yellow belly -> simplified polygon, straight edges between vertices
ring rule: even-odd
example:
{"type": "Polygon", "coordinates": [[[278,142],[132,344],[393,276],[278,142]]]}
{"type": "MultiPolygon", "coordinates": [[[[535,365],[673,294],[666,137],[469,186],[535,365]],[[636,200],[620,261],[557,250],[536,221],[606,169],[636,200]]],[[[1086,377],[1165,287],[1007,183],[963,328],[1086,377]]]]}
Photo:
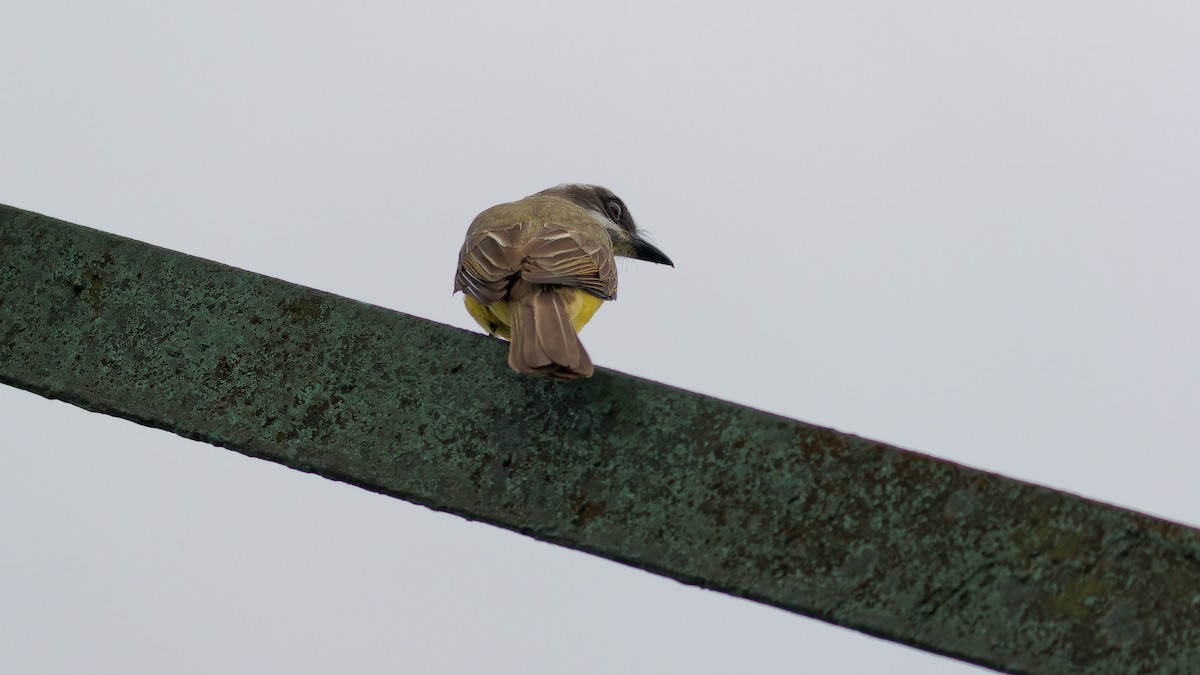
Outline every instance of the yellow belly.
{"type": "MultiPolygon", "coordinates": [[[[484,306],[469,295],[464,295],[465,304],[468,312],[489,334],[511,340],[511,323],[506,300],[490,306],[484,306]]],[[[584,291],[575,289],[568,289],[564,294],[572,325],[577,333],[581,330],[604,302],[601,298],[584,291]]]]}

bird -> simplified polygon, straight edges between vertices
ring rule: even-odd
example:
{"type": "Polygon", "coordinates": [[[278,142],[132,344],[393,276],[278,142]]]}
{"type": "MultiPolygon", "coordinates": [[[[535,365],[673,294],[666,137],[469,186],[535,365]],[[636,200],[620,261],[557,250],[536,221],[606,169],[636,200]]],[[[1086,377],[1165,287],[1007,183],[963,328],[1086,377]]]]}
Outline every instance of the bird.
{"type": "Polygon", "coordinates": [[[508,365],[517,372],[563,380],[592,377],[594,366],[577,334],[604,302],[617,299],[617,271],[614,257],[626,257],[674,267],[673,261],[641,234],[627,205],[609,189],[596,185],[569,183],[552,187],[516,201],[496,205],[481,212],[469,226],[459,257],[453,292],[463,292],[467,311],[490,335],[509,340],[508,365]]]}

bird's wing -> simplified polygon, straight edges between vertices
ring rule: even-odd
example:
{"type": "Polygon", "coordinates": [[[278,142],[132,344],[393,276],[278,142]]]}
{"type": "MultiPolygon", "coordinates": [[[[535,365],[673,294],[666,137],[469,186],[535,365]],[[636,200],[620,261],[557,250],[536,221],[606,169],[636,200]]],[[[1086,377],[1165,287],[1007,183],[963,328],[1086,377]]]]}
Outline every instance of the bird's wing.
{"type": "Polygon", "coordinates": [[[512,279],[520,274],[524,255],[520,241],[521,229],[518,224],[502,228],[469,232],[459,257],[459,265],[454,284],[455,291],[462,291],[471,296],[485,306],[490,306],[504,299],[512,279]]]}
{"type": "Polygon", "coordinates": [[[458,270],[455,279],[455,290],[466,292],[486,307],[504,299],[512,280],[519,276],[530,283],[577,287],[606,300],[616,299],[617,277],[614,259],[609,242],[556,225],[544,226],[521,243],[521,226],[514,226],[470,232],[460,253],[458,270]]]}
{"type": "Polygon", "coordinates": [[[525,244],[521,278],[532,283],[577,287],[605,300],[615,300],[617,288],[617,275],[611,243],[586,234],[559,226],[551,225],[543,228],[532,236],[525,244]]]}

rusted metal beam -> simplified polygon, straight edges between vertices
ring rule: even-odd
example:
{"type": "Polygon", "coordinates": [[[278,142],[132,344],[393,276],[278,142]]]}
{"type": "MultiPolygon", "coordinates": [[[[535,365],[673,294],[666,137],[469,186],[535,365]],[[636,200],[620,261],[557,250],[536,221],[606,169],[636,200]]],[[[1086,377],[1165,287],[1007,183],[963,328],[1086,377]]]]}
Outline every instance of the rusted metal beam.
{"type": "Polygon", "coordinates": [[[1004,671],[1028,673],[1107,673],[1196,672],[1200,665],[1200,533],[1195,529],[603,369],[591,380],[564,383],[520,376],[505,367],[505,345],[483,336],[9,207],[0,207],[0,381],[50,397],[605,557],[688,583],[741,596],[903,643],[1004,671]]]}

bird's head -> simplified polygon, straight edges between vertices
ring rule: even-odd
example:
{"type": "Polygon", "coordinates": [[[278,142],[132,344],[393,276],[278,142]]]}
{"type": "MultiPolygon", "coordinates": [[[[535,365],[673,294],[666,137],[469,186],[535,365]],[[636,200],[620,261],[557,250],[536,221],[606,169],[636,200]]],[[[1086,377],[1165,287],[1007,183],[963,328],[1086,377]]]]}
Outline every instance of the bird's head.
{"type": "Polygon", "coordinates": [[[647,240],[639,231],[630,211],[623,201],[610,190],[601,186],[574,183],[555,186],[536,194],[560,197],[573,203],[587,211],[595,221],[605,228],[612,238],[614,255],[673,266],[673,262],[659,249],[647,240]]]}

